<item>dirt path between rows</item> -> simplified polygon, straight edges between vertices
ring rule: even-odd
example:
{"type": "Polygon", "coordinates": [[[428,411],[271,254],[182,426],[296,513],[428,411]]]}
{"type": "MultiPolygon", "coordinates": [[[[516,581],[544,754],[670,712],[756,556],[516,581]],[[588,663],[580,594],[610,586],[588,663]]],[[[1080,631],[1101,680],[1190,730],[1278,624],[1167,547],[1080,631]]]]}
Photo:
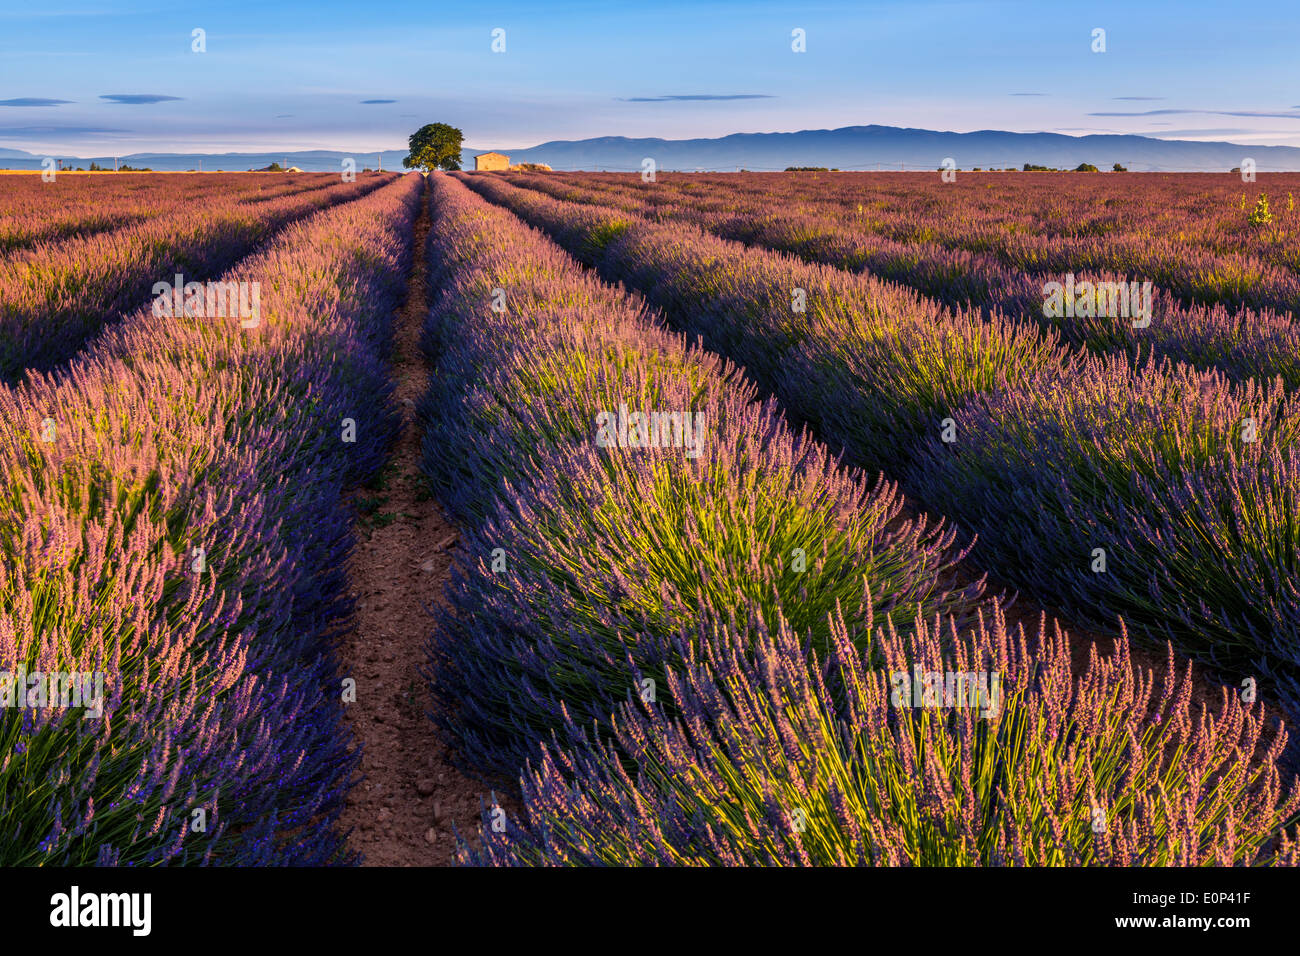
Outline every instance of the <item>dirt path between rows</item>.
{"type": "Polygon", "coordinates": [[[347,564],[355,606],[354,625],[339,646],[344,673],[357,679],[356,702],[346,706],[345,717],[363,747],[362,781],[351,789],[339,826],[350,831],[349,848],[362,854],[364,866],[422,866],[454,864],[456,853],[453,825],[463,838],[477,834],[483,786],[456,772],[426,713],[430,705],[425,681],[418,672],[433,623],[428,608],[441,602],[457,534],[437,503],[430,499],[420,471],[420,432],[413,408],[427,387],[428,371],[418,344],[428,302],[425,243],[430,224],[427,195],[415,226],[414,261],[405,302],[396,315],[391,370],[396,384],[395,399],[403,419],[401,433],[379,478],[349,494],[355,511],[358,544],[347,564]]]}

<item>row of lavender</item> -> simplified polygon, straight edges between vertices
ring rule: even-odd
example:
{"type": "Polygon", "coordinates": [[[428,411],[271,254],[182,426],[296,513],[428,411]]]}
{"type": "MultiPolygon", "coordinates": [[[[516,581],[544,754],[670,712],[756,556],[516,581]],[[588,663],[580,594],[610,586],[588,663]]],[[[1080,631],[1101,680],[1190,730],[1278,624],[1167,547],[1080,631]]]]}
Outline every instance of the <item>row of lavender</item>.
{"type": "MultiPolygon", "coordinates": [[[[518,182],[559,198],[602,202],[651,218],[691,224],[721,237],[790,253],[809,261],[868,273],[912,288],[952,308],[975,307],[1032,322],[1059,332],[1066,342],[1098,352],[1155,355],[1206,369],[1219,368],[1236,380],[1254,377],[1267,382],[1280,375],[1289,389],[1300,389],[1300,326],[1291,315],[1300,301],[1300,281],[1293,276],[1283,298],[1285,311],[1233,309],[1223,303],[1186,306],[1167,288],[1155,282],[1144,292],[1142,282],[1153,282],[1145,272],[1140,283],[1119,272],[1097,272],[1088,260],[1053,259],[1059,270],[1053,277],[1001,262],[990,255],[873,235],[851,224],[851,215],[802,211],[768,194],[742,196],[719,180],[689,191],[668,188],[646,192],[638,182],[597,186],[571,177],[527,176],[518,182]],[[1053,301],[1045,277],[1059,283],[1058,301],[1053,301]]],[[[1194,257],[1179,259],[1178,276],[1207,274],[1215,265],[1197,263],[1194,257]]]]}
{"type": "Polygon", "coordinates": [[[64,176],[48,181],[39,176],[0,176],[0,255],[41,243],[106,231],[152,217],[181,198],[192,200],[225,191],[242,191],[253,185],[232,175],[207,178],[186,184],[189,188],[181,192],[175,189],[174,181],[162,189],[158,178],[144,175],[124,174],[110,177],[64,176]]]}
{"type": "Polygon", "coordinates": [[[1151,216],[1150,211],[1169,201],[1171,189],[1196,193],[1189,181],[1162,186],[1151,177],[1115,181],[1091,189],[1078,177],[1054,177],[1038,189],[1037,202],[1091,202],[1109,216],[1119,217],[1109,229],[1099,225],[1094,234],[1074,235],[1049,228],[1032,231],[1019,227],[1015,214],[1035,205],[1034,177],[1016,177],[1015,189],[1003,189],[996,200],[977,184],[944,182],[939,175],[912,178],[901,202],[879,201],[881,192],[888,191],[897,178],[855,174],[827,177],[740,175],[702,177],[698,182],[675,177],[649,184],[634,176],[608,175],[588,181],[638,193],[654,205],[671,196],[692,197],[721,211],[777,210],[842,224],[864,243],[880,242],[884,250],[902,243],[937,261],[946,251],[971,253],[959,259],[977,266],[1006,268],[1015,273],[1111,272],[1143,276],[1186,302],[1293,312],[1300,301],[1300,211],[1282,183],[1300,193],[1300,177],[1270,177],[1271,186],[1238,186],[1240,207],[1231,187],[1219,186],[1217,204],[1151,216]],[[1216,211],[1233,217],[1237,228],[1225,233],[1216,211]],[[1209,222],[1218,224],[1213,237],[1205,235],[1209,222]]]}
{"type": "Polygon", "coordinates": [[[209,174],[197,177],[186,174],[121,174],[106,176],[57,175],[49,181],[39,176],[0,176],[0,256],[35,245],[110,230],[169,213],[178,205],[223,194],[239,196],[250,202],[266,201],[296,192],[319,188],[333,178],[316,174],[288,174],[281,176],[251,176],[247,174],[209,174]]]}
{"type": "Polygon", "coordinates": [[[411,253],[410,236],[422,182],[414,176],[288,227],[267,249],[239,263],[223,280],[262,283],[262,322],[250,329],[231,319],[159,318],[147,307],[116,325],[59,376],[38,375],[0,396],[0,609],[0,833],[3,864],[320,864],[350,860],[334,824],[356,763],[341,717],[346,688],[329,646],[349,606],[341,566],[351,543],[343,487],[376,467],[396,428],[382,356],[411,253]]]}
{"type": "Polygon", "coordinates": [[[580,725],[605,720],[643,677],[664,686],[661,643],[682,630],[696,631],[709,621],[785,619],[824,650],[832,641],[826,617],[842,607],[852,641],[864,643],[870,623],[962,610],[980,593],[978,584],[959,594],[943,582],[956,559],[951,533],[922,519],[896,521],[902,504],[894,488],[836,468],[823,446],[791,431],[730,365],[662,330],[640,303],[588,276],[560,249],[443,176],[432,179],[437,217],[430,235],[431,278],[441,286],[426,332],[426,346],[437,362],[421,412],[426,427],[424,467],[441,499],[466,528],[462,547],[478,561],[458,576],[431,655],[441,723],[474,771],[509,780],[563,722],[560,701],[580,725]],[[650,415],[668,416],[669,425],[650,434],[650,415]]]}
{"type": "Polygon", "coordinates": [[[128,227],[163,217],[175,217],[187,207],[194,209],[211,201],[240,202],[250,208],[295,194],[311,193],[337,183],[337,179],[317,174],[295,176],[271,182],[232,175],[200,178],[177,176],[63,177],[47,184],[31,177],[0,177],[0,260],[18,258],[33,262],[32,249],[37,249],[36,259],[57,256],[62,242],[102,233],[124,234],[128,227]],[[5,188],[13,178],[21,180],[25,188],[5,188]]]}
{"type": "Polygon", "coordinates": [[[731,365],[660,328],[660,318],[633,295],[598,282],[549,241],[447,177],[434,177],[429,257],[437,290],[424,341],[435,368],[420,413],[426,426],[424,470],[464,525],[465,553],[430,645],[429,672],[438,726],[468,768],[493,779],[521,775],[522,819],[488,808],[478,851],[462,847],[465,862],[498,864],[1117,864],[1300,862],[1300,846],[1279,831],[1300,806],[1300,785],[1284,785],[1275,766],[1283,738],[1263,747],[1260,710],[1226,698],[1218,715],[1192,719],[1187,676],[1155,683],[1132,665],[1125,638],[1078,676],[1060,631],[1009,633],[997,603],[946,586],[951,538],[921,521],[892,525],[901,503],[891,485],[870,488],[805,435],[796,436],[731,365]],[[986,677],[979,707],[935,699],[919,678],[955,672],[986,677]],[[655,415],[678,415],[685,427],[665,433],[655,415]]]}
{"type": "MultiPolygon", "coordinates": [[[[267,199],[251,189],[200,194],[192,200],[169,204],[163,215],[128,222],[119,228],[37,245],[0,260],[0,381],[12,384],[27,370],[48,370],[69,359],[109,321],[140,306],[158,281],[172,282],[178,273],[188,281],[208,282],[285,225],[330,205],[355,199],[392,179],[373,176],[347,184],[332,176],[318,176],[275,198],[267,199]]],[[[51,191],[64,187],[47,183],[51,191]]]]}
{"type": "Polygon", "coordinates": [[[675,326],[738,362],[855,465],[895,473],[925,504],[979,535],[976,562],[1093,628],[1114,630],[1116,617],[1237,679],[1248,679],[1270,703],[1300,715],[1300,396],[1180,365],[1071,353],[1030,325],[942,309],[896,286],[723,240],[689,226],[648,223],[617,209],[562,202],[493,177],[469,177],[471,186],[549,232],[605,276],[645,292],[675,326]]]}

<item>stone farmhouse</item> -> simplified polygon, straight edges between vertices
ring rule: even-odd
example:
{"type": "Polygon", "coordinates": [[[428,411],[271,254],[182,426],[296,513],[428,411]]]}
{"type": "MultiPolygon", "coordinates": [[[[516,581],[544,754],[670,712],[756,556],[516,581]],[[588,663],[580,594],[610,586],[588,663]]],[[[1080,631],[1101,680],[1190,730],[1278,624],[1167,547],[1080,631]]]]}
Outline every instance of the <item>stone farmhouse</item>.
{"type": "Polygon", "coordinates": [[[507,170],[510,165],[509,156],[495,152],[486,152],[475,156],[475,170],[507,170]]]}

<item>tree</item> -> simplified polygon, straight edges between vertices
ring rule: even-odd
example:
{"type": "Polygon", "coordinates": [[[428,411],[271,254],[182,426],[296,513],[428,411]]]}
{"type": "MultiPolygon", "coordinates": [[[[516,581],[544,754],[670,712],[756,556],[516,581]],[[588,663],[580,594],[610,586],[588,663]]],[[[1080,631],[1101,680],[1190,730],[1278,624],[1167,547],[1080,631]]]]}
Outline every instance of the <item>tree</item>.
{"type": "Polygon", "coordinates": [[[459,170],[462,145],[464,135],[461,130],[442,123],[426,124],[408,138],[409,154],[403,161],[405,168],[418,168],[426,172],[436,169],[459,170]]]}
{"type": "Polygon", "coordinates": [[[1113,172],[1128,172],[1127,168],[1117,162],[1113,166],[1113,172]]]}
{"type": "Polygon", "coordinates": [[[1094,165],[1087,163],[1082,163],[1073,171],[1078,172],[1099,172],[1098,168],[1094,165]]]}
{"type": "Polygon", "coordinates": [[[1247,219],[1249,224],[1257,227],[1271,223],[1273,219],[1269,206],[1268,200],[1266,194],[1261,194],[1254,209],[1247,219]]]}

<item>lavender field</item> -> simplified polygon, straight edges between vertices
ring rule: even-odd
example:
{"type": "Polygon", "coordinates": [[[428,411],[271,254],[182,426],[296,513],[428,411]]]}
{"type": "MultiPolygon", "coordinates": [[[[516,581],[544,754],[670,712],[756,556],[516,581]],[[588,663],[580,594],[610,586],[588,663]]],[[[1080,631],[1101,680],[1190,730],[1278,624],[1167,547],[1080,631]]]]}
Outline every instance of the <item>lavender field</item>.
{"type": "Polygon", "coordinates": [[[1297,866],[1300,858],[1300,491],[1300,176],[1013,173],[598,173],[506,172],[0,177],[0,864],[345,866],[370,861],[505,866],[1297,866]]]}
{"type": "MultiPolygon", "coordinates": [[[[468,398],[488,450],[468,471],[506,478],[496,512],[475,508],[477,564],[453,585],[457,614],[432,643],[430,675],[446,727],[471,770],[491,775],[526,757],[522,816],[502,830],[485,817],[481,863],[1153,865],[1294,862],[1295,758],[1281,723],[1300,713],[1300,453],[1295,442],[1300,415],[1287,374],[1295,359],[1291,309],[1262,313],[1278,334],[1265,348],[1248,301],[1295,302],[1293,271],[1259,264],[1286,257],[1284,227],[1252,249],[1253,280],[1219,302],[1192,304],[1168,288],[1121,316],[1083,282],[1150,283],[1161,252],[1148,237],[1117,235],[1114,249],[1077,261],[1079,324],[1050,320],[1052,267],[1070,262],[980,259],[930,240],[942,231],[914,214],[948,183],[854,174],[658,178],[528,173],[457,176],[500,211],[476,210],[452,183],[434,181],[467,233],[452,276],[450,302],[432,311],[431,346],[468,398]],[[840,556],[853,511],[820,490],[835,524],[795,527],[758,507],[769,495],[749,470],[801,461],[797,453],[772,449],[726,459],[739,410],[718,412],[693,373],[687,399],[668,400],[677,374],[651,393],[647,362],[609,361],[628,346],[598,346],[613,305],[576,312],[595,276],[634,296],[656,338],[666,329],[738,368],[752,395],[896,505],[884,518],[910,556],[891,555],[879,538],[847,563],[840,556]],[[507,292],[501,321],[526,322],[527,335],[493,332],[466,372],[456,329],[495,289],[507,292]],[[667,409],[704,414],[716,446],[693,459],[653,430],[653,413],[667,409]],[[620,401],[642,413],[626,441],[604,448],[591,422],[620,401]],[[1002,703],[971,714],[969,702],[952,675],[999,675],[1002,703]],[[807,613],[816,594],[851,577],[861,594],[807,613]],[[1020,592],[1014,625],[983,575],[1020,592]],[[565,262],[505,211],[552,239],[590,273],[565,262]],[[935,576],[925,585],[878,573],[911,565],[935,576]],[[892,213],[926,237],[889,235],[892,213]],[[487,552],[494,543],[515,561],[495,571],[487,552]],[[865,222],[844,212],[854,201],[879,217],[865,222]],[[1237,811],[1268,807],[1256,828],[1237,811]],[[1228,780],[1244,789],[1215,809],[1228,780]],[[637,382],[602,395],[621,376],[637,382]]],[[[1227,288],[1242,264],[1213,250],[1237,224],[1226,216],[1182,230],[1201,290],[1227,288]]],[[[1007,205],[1015,176],[968,177],[956,207],[999,187],[1007,205]]],[[[1158,202],[1159,182],[1112,187],[1111,206],[1158,202]]],[[[1026,176],[1067,208],[1079,177],[1026,176]]],[[[435,384],[429,443],[446,448],[447,398],[435,384]]],[[[990,233],[1022,213],[995,205],[984,211],[990,233]]],[[[430,464],[449,501],[465,478],[430,464]]],[[[1262,179],[1276,198],[1294,179],[1262,179]]],[[[1016,201],[1043,201],[1031,186],[1016,201]]]]}

